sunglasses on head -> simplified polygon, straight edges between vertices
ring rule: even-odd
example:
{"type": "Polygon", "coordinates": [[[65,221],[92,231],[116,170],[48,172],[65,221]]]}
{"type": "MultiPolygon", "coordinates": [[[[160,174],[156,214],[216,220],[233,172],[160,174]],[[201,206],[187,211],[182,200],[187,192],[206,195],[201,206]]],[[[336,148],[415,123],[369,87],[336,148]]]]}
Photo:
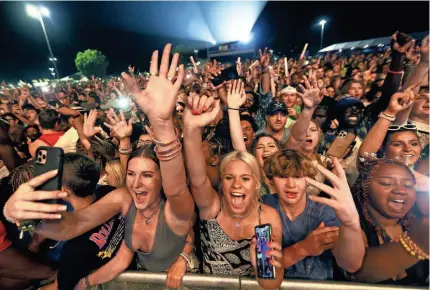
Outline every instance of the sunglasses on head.
{"type": "Polygon", "coordinates": [[[417,129],[417,127],[413,124],[407,124],[402,126],[396,125],[391,125],[388,129],[388,131],[394,132],[392,131],[407,130],[416,131],[417,129]]]}

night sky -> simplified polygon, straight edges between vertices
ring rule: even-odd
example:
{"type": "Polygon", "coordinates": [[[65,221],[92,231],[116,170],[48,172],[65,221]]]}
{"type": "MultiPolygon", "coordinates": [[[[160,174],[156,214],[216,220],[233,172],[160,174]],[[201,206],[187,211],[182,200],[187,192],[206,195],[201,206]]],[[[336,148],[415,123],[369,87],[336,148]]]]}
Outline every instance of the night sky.
{"type": "MultiPolygon", "coordinates": [[[[316,24],[323,18],[327,19],[324,36],[324,47],[334,43],[388,36],[397,30],[407,33],[429,31],[429,2],[346,2],[268,2],[256,22],[252,31],[259,46],[269,46],[276,51],[288,52],[297,46],[299,51],[307,41],[311,52],[315,52],[319,49],[320,27],[316,24]]],[[[161,48],[167,40],[175,44],[185,43],[187,39],[174,39],[148,33],[148,29],[140,29],[138,24],[141,20],[138,10],[147,8],[148,3],[124,2],[119,3],[105,2],[42,2],[51,12],[51,18],[44,20],[54,54],[59,59],[58,68],[62,77],[76,72],[74,62],[77,52],[89,48],[101,50],[109,60],[108,74],[118,74],[130,64],[146,70],[152,50],[161,48]]],[[[49,78],[49,70],[48,52],[42,30],[38,21],[27,16],[25,9],[25,2],[0,2],[0,9],[0,80],[15,81],[19,79],[28,80],[35,78],[49,78]]],[[[168,9],[166,13],[166,24],[170,18],[186,12],[168,9]]]]}

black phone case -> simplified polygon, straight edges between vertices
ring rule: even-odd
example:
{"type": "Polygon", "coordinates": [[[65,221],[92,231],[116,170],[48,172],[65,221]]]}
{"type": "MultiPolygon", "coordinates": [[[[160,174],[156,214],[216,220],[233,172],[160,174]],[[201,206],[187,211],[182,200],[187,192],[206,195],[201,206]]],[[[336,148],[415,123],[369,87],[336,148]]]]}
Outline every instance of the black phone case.
{"type": "MultiPolygon", "coordinates": [[[[269,267],[272,267],[271,272],[273,273],[273,277],[263,277],[259,276],[258,272],[259,274],[258,264],[259,266],[257,254],[257,249],[255,250],[256,254],[257,272],[257,277],[261,279],[276,279],[276,270],[274,266],[273,265],[269,265],[269,267]]],[[[257,232],[256,229],[258,228],[262,228],[268,226],[270,227],[270,243],[272,240],[272,229],[270,224],[260,224],[262,225],[255,226],[255,236],[257,236],[257,232]]]]}
{"type": "Polygon", "coordinates": [[[213,85],[216,86],[217,86],[221,84],[225,81],[227,81],[233,79],[238,79],[239,77],[237,73],[236,67],[233,66],[226,69],[222,70],[220,76],[216,77],[212,80],[213,85]]]}
{"type": "Polygon", "coordinates": [[[36,188],[36,190],[42,190],[49,191],[60,190],[62,186],[63,164],[64,153],[63,148],[42,146],[37,149],[34,160],[34,176],[38,176],[52,170],[58,169],[58,174],[53,178],[36,188]]]}

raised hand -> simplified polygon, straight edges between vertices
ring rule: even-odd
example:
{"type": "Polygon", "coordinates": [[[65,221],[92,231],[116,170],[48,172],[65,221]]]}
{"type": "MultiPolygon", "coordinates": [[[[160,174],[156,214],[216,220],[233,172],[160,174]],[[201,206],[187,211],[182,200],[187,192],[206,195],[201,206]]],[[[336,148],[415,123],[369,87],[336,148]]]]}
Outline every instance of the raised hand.
{"type": "Polygon", "coordinates": [[[267,53],[267,46],[264,50],[263,54],[260,48],[259,51],[259,57],[260,55],[259,61],[260,65],[264,68],[267,68],[270,64],[270,54],[267,53]]]}
{"type": "Polygon", "coordinates": [[[245,103],[246,99],[246,94],[244,88],[244,83],[240,80],[234,80],[233,84],[230,87],[228,91],[227,98],[227,104],[229,108],[238,109],[245,103]]]}
{"type": "Polygon", "coordinates": [[[9,218],[20,220],[56,219],[61,219],[61,212],[66,211],[67,207],[63,205],[46,203],[40,202],[44,200],[59,199],[66,197],[68,193],[57,191],[39,191],[34,189],[56,176],[58,172],[57,170],[53,170],[38,176],[30,180],[29,182],[21,184],[19,187],[9,199],[5,205],[3,213],[9,218]]]}
{"type": "Polygon", "coordinates": [[[124,114],[122,110],[120,110],[120,119],[113,110],[114,109],[110,109],[108,112],[107,116],[111,123],[111,124],[105,123],[107,122],[103,123],[120,139],[123,139],[131,136],[133,127],[132,126],[132,119],[130,118],[127,124],[124,114]]]}
{"type": "Polygon", "coordinates": [[[175,52],[169,68],[169,59],[171,48],[171,44],[167,44],[164,49],[160,66],[158,69],[158,51],[154,51],[152,55],[150,67],[150,73],[151,75],[146,89],[143,92],[138,85],[136,79],[125,73],[121,73],[127,87],[130,91],[136,102],[150,120],[152,125],[156,123],[164,123],[168,120],[172,119],[173,112],[175,108],[176,98],[184,77],[184,69],[183,65],[179,65],[178,75],[176,80],[173,84],[172,81],[175,76],[179,58],[179,54],[175,52]]]}
{"type": "Polygon", "coordinates": [[[326,93],[326,89],[321,90],[316,87],[312,88],[309,83],[305,81],[305,83],[308,88],[306,89],[301,85],[299,85],[299,87],[304,93],[297,92],[297,93],[302,100],[305,108],[310,109],[316,108],[321,101],[322,101],[323,97],[326,93]]]}
{"type": "Polygon", "coordinates": [[[202,128],[206,126],[214,120],[219,112],[220,108],[220,100],[214,100],[213,96],[209,97],[205,95],[200,96],[196,94],[189,97],[188,101],[183,113],[184,127],[190,129],[202,128]]]}
{"type": "Polygon", "coordinates": [[[331,196],[332,199],[315,196],[309,196],[310,199],[316,202],[332,207],[335,212],[337,217],[341,223],[345,226],[356,229],[360,229],[359,216],[350,190],[345,173],[338,159],[334,157],[333,162],[335,174],[331,172],[322,166],[318,164],[317,168],[331,183],[333,187],[328,186],[313,179],[306,177],[306,181],[310,184],[318,188],[331,196]]]}
{"type": "Polygon", "coordinates": [[[400,53],[406,53],[413,44],[415,41],[412,37],[406,34],[402,33],[395,32],[392,36],[392,40],[391,45],[392,49],[393,49],[400,53]],[[403,40],[404,38],[404,44],[402,45],[400,45],[398,41],[402,38],[403,40]]]}
{"type": "Polygon", "coordinates": [[[397,116],[398,113],[410,107],[413,103],[414,98],[414,94],[411,88],[408,88],[407,90],[400,92],[395,93],[391,98],[388,106],[386,110],[385,109],[386,114],[390,115],[391,116],[397,116]]]}
{"type": "Polygon", "coordinates": [[[101,132],[101,128],[99,127],[95,127],[95,125],[97,117],[97,111],[95,110],[91,110],[88,115],[86,113],[84,116],[83,133],[86,138],[90,138],[97,134],[101,132]]]}

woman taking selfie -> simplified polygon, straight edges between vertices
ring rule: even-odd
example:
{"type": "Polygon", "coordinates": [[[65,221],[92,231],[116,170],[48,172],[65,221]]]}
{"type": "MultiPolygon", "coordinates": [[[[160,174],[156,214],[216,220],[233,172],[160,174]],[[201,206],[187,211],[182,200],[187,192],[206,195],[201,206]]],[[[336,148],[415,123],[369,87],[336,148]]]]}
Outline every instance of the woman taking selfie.
{"type": "MultiPolygon", "coordinates": [[[[5,215],[11,218],[24,219],[57,219],[62,217],[61,221],[44,222],[35,230],[44,236],[57,240],[66,240],[80,235],[120,213],[126,218],[125,238],[116,256],[108,264],[78,282],[77,289],[84,289],[90,286],[110,281],[127,268],[136,252],[139,265],[146,270],[159,272],[167,270],[176,263],[184,263],[180,255],[189,255],[192,249],[186,242],[191,225],[194,203],[186,185],[186,177],[179,138],[174,129],[172,118],[177,93],[184,75],[183,66],[179,67],[178,78],[174,84],[170,81],[175,75],[179,55],[175,53],[169,70],[169,57],[171,45],[167,44],[164,50],[159,72],[158,69],[158,51],[153,52],[150,70],[151,75],[147,89],[141,92],[134,79],[123,73],[124,80],[138,104],[148,117],[152,126],[152,136],[155,143],[155,154],[151,147],[142,147],[129,157],[127,166],[126,187],[115,190],[86,208],[75,212],[58,214],[61,210],[58,205],[35,203],[30,203],[25,198],[30,191],[35,200],[61,197],[58,191],[52,192],[38,192],[33,189],[56,174],[52,172],[37,177],[22,185],[6,204],[5,215]]],[[[126,127],[127,123],[121,115],[121,119],[111,120],[111,127],[126,127]]],[[[177,287],[178,282],[167,279],[168,287],[177,287]]],[[[132,148],[120,148],[121,154],[130,154],[132,148]]]]}
{"type": "Polygon", "coordinates": [[[411,211],[416,198],[415,189],[415,177],[407,166],[399,162],[385,159],[367,161],[360,171],[360,175],[352,190],[360,216],[361,226],[366,239],[367,246],[362,268],[353,275],[349,275],[351,279],[360,281],[408,285],[428,285],[429,265],[428,261],[429,237],[429,222],[428,217],[412,218],[411,211]]]}
{"type": "Polygon", "coordinates": [[[184,113],[184,141],[187,171],[189,175],[191,190],[196,204],[199,209],[203,259],[203,269],[206,274],[251,276],[253,272],[258,273],[256,265],[255,240],[255,226],[263,224],[271,224],[273,242],[268,246],[273,248],[266,253],[276,270],[276,278],[272,280],[257,278],[258,283],[265,289],[277,289],[282,282],[283,274],[283,268],[280,262],[282,258],[280,243],[282,234],[281,223],[279,216],[275,210],[259,202],[260,171],[257,162],[253,156],[245,152],[234,151],[225,156],[220,167],[221,182],[219,194],[213,189],[206,174],[204,156],[202,152],[202,141],[201,130],[211,122],[221,108],[219,102],[205,96],[194,96],[189,101],[184,113]],[[196,115],[192,115],[192,109],[203,113],[196,115]],[[189,104],[193,104],[191,109],[189,104]]]}

